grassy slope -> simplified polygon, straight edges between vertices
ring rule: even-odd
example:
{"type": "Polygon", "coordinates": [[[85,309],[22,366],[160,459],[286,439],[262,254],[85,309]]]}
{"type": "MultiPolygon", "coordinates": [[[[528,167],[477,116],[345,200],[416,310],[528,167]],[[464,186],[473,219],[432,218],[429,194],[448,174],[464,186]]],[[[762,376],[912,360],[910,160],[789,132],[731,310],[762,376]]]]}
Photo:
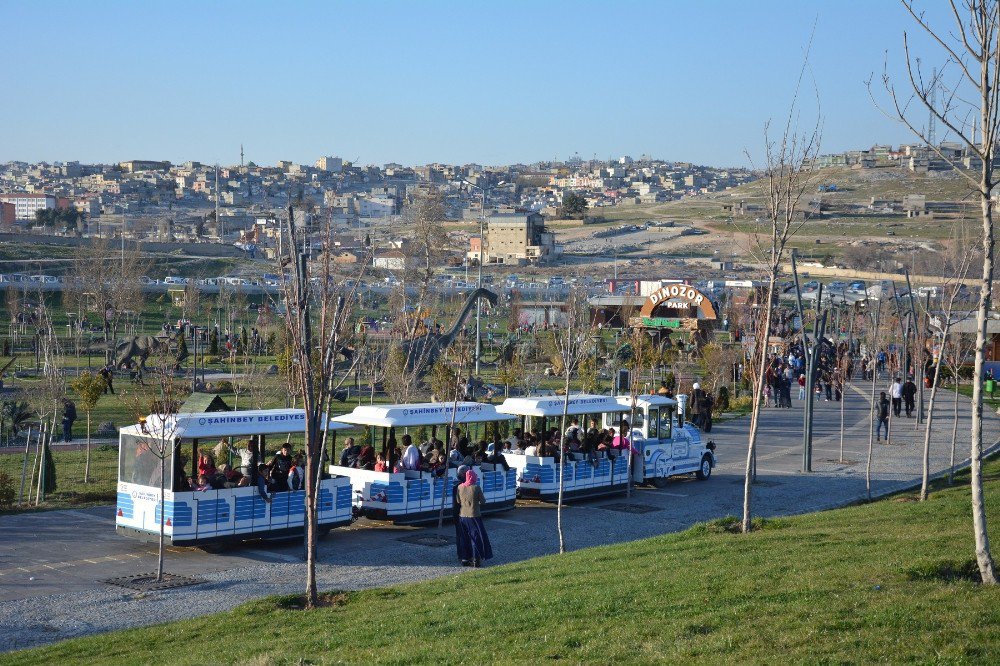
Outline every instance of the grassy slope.
{"type": "MultiPolygon", "coordinates": [[[[925,505],[903,498],[773,522],[750,536],[728,534],[714,524],[642,541],[574,552],[412,585],[338,595],[335,605],[307,614],[290,608],[292,599],[264,599],[217,616],[69,641],[50,647],[0,656],[0,664],[33,664],[50,662],[123,663],[200,663],[207,660],[264,663],[309,662],[532,661],[545,657],[576,661],[844,662],[867,661],[934,661],[996,663],[1000,658],[1000,589],[979,587],[971,583],[913,579],[912,572],[933,569],[946,561],[966,562],[972,553],[968,490],[965,486],[937,491],[925,505]],[[229,627],[224,647],[216,642],[219,627],[229,627]],[[208,654],[192,646],[212,646],[208,654]]],[[[988,465],[990,516],[1000,511],[1000,462],[988,465]]]]}

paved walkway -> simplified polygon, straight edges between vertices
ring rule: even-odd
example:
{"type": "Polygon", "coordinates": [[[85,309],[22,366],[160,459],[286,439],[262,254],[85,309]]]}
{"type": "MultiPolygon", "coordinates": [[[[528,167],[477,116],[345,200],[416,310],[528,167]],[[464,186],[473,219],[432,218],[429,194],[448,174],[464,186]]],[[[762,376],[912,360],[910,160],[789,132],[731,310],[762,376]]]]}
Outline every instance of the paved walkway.
{"type": "MultiPolygon", "coordinates": [[[[154,570],[156,548],[115,535],[112,507],[0,516],[0,652],[87,634],[217,612],[259,596],[301,591],[304,578],[301,543],[246,544],[218,555],[196,549],[170,548],[166,566],[171,573],[200,576],[207,584],[142,596],[100,582],[111,577],[154,570]]],[[[840,403],[820,401],[816,406],[813,473],[801,474],[802,402],[790,409],[764,410],[754,498],[754,515],[779,516],[840,506],[865,498],[865,461],[868,443],[869,409],[861,389],[846,393],[844,462],[840,462],[840,403]]],[[[637,488],[630,501],[620,497],[571,503],[563,521],[569,550],[625,541],[681,530],[701,521],[741,513],[748,418],[718,423],[710,436],[718,445],[719,464],[710,480],[678,479],[663,489],[637,488]],[[647,509],[646,513],[625,513],[610,505],[627,503],[647,509]]],[[[362,521],[335,531],[321,542],[318,576],[323,589],[360,589],[461,573],[451,548],[432,547],[400,539],[434,531],[362,521]]],[[[557,551],[554,505],[522,501],[516,510],[485,519],[497,556],[489,565],[508,563],[557,551]]],[[[876,444],[873,468],[875,493],[882,494],[919,483],[922,430],[914,429],[914,420],[899,419],[895,424],[892,444],[876,444]]],[[[951,393],[942,393],[932,449],[932,469],[939,472],[948,467],[954,402],[951,393]]],[[[969,412],[966,399],[960,401],[958,462],[967,459],[969,412]]],[[[986,418],[987,442],[1000,440],[1000,418],[989,412],[986,418]]]]}

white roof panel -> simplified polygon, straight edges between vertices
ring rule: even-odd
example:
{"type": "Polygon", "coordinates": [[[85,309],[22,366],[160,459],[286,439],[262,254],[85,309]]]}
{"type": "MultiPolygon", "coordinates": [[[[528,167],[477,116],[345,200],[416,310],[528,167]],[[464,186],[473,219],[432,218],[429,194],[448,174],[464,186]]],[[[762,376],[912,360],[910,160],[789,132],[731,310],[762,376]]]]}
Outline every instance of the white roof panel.
{"type": "Polygon", "coordinates": [[[510,415],[499,413],[493,405],[473,402],[447,403],[419,403],[384,405],[364,405],[356,407],[350,414],[333,417],[339,422],[357,425],[387,427],[410,427],[426,425],[449,425],[452,421],[452,413],[455,413],[454,423],[473,423],[511,420],[510,415]]]}
{"type": "MultiPolygon", "coordinates": [[[[677,406],[677,400],[664,396],[649,394],[641,394],[636,396],[636,402],[637,406],[645,406],[655,408],[665,406],[677,406]]],[[[617,396],[617,401],[624,405],[627,409],[631,409],[632,401],[631,396],[617,396]]]]}
{"type": "MultiPolygon", "coordinates": [[[[517,415],[543,417],[561,416],[563,412],[565,397],[561,396],[550,396],[548,397],[530,397],[508,398],[497,408],[500,412],[517,415]]],[[[629,407],[621,405],[613,396],[585,394],[570,394],[567,414],[574,415],[629,411],[629,407]]]]}
{"type": "MultiPolygon", "coordinates": [[[[255,410],[200,413],[181,413],[169,416],[163,419],[158,415],[149,415],[146,420],[146,433],[137,424],[124,429],[124,433],[137,435],[148,434],[186,439],[276,434],[305,432],[305,414],[303,409],[273,409],[271,410],[255,410]]],[[[339,430],[349,428],[346,424],[330,421],[330,430],[339,430]]]]}

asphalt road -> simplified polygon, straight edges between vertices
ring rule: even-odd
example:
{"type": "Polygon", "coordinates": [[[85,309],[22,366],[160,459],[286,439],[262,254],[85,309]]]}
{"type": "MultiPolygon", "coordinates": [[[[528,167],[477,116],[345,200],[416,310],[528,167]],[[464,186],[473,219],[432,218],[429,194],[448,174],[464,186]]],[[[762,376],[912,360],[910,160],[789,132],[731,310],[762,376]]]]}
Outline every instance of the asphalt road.
{"type": "MultiPolygon", "coordinates": [[[[206,579],[208,584],[142,596],[102,582],[109,578],[155,570],[156,546],[120,537],[115,532],[113,507],[0,516],[0,650],[16,649],[88,633],[169,620],[223,610],[255,596],[298,591],[302,587],[301,542],[255,542],[214,554],[191,548],[169,548],[166,567],[169,572],[206,579]],[[151,614],[150,599],[159,600],[151,614]]],[[[869,425],[867,404],[858,388],[846,395],[844,462],[840,462],[840,403],[820,401],[816,406],[813,473],[802,474],[802,403],[796,401],[793,409],[767,409],[763,414],[758,460],[758,482],[754,487],[754,515],[766,516],[788,515],[839,506],[864,498],[869,425]]],[[[678,477],[664,489],[637,488],[630,499],[622,496],[569,503],[564,518],[567,547],[572,550],[682,530],[698,522],[741,513],[748,418],[718,423],[709,437],[717,443],[720,463],[708,481],[678,477]]],[[[452,548],[427,546],[411,538],[436,532],[433,528],[396,527],[364,520],[334,531],[321,542],[319,576],[324,589],[355,589],[460,573],[452,548]]],[[[490,566],[558,552],[554,504],[520,501],[517,509],[485,519],[496,554],[490,566]]],[[[915,428],[915,420],[899,419],[894,426],[893,444],[876,444],[873,465],[873,489],[878,495],[911,485],[919,478],[922,431],[915,428]]],[[[932,448],[932,470],[946,470],[950,451],[953,397],[942,397],[932,448]]],[[[959,463],[967,458],[969,411],[962,401],[959,416],[959,463]]],[[[987,413],[987,439],[991,444],[1000,438],[1000,418],[987,413]]],[[[447,536],[454,530],[447,522],[442,532],[447,536]]]]}

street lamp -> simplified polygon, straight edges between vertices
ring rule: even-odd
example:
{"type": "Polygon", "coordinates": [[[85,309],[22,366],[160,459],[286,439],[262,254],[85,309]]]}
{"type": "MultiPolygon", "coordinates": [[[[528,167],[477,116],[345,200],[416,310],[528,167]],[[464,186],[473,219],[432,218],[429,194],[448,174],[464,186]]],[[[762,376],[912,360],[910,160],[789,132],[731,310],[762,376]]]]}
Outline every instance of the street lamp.
{"type": "MultiPolygon", "coordinates": [[[[481,206],[480,225],[480,246],[478,256],[478,266],[477,289],[482,289],[483,283],[483,270],[485,243],[485,233],[484,229],[485,221],[485,211],[488,187],[478,186],[463,178],[462,182],[471,187],[480,190],[482,202],[481,206]]],[[[476,305],[476,336],[475,359],[475,373],[478,378],[480,371],[481,339],[481,301],[477,296],[476,305]]],[[[500,181],[494,187],[505,185],[505,181],[500,181]]]]}

